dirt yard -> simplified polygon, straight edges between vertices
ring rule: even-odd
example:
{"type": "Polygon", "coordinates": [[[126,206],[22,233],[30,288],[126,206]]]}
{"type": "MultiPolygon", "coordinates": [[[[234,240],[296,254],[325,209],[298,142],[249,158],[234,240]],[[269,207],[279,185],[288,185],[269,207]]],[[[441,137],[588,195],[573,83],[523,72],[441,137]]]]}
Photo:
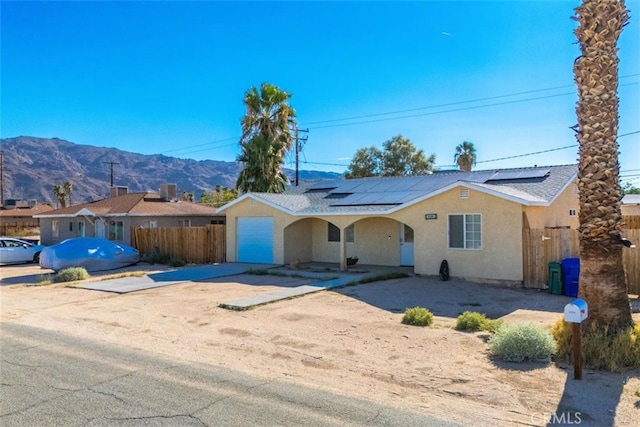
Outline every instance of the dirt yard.
{"type": "MultiPolygon", "coordinates": [[[[574,424],[585,426],[637,426],[640,418],[640,398],[634,394],[640,387],[640,371],[614,374],[584,370],[582,381],[573,380],[573,367],[565,364],[516,364],[492,360],[488,352],[487,334],[458,332],[453,329],[456,317],[465,310],[478,311],[507,322],[523,321],[549,325],[559,318],[564,305],[572,299],[542,292],[478,284],[455,280],[441,282],[435,278],[413,277],[342,288],[269,304],[239,313],[217,307],[222,302],[307,283],[300,279],[266,276],[243,275],[158,288],[121,295],[66,287],[62,285],[32,286],[45,271],[33,266],[2,266],[0,272],[1,320],[59,331],[82,337],[144,350],[170,358],[223,366],[259,377],[293,382],[429,414],[464,425],[491,426],[574,424]],[[427,307],[436,315],[434,326],[426,328],[401,325],[402,311],[413,306],[427,307]]],[[[137,266],[132,269],[152,269],[156,266],[137,266]]]]}

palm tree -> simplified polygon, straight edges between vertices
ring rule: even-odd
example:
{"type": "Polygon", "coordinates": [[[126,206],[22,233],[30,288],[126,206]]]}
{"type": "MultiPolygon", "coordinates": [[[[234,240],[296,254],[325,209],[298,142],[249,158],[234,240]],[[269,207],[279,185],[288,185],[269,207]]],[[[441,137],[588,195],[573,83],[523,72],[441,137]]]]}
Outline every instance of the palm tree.
{"type": "Polygon", "coordinates": [[[469,172],[476,163],[476,150],[473,143],[465,141],[456,147],[456,151],[454,157],[454,161],[458,166],[461,171],[465,171],[469,172]]]}
{"type": "Polygon", "coordinates": [[[67,181],[63,184],[63,186],[65,195],[68,199],[69,206],[73,205],[72,204],[71,195],[73,186],[71,182],[67,181]]]}
{"type": "Polygon", "coordinates": [[[282,144],[271,139],[266,134],[258,134],[245,143],[241,143],[241,148],[242,152],[237,159],[245,164],[243,169],[240,173],[236,184],[239,191],[245,192],[250,191],[276,193],[285,191],[288,180],[282,169],[282,160],[281,158],[282,144]]]}
{"type": "Polygon", "coordinates": [[[588,328],[605,327],[614,330],[632,325],[632,320],[625,274],[622,263],[621,224],[619,171],[617,138],[618,126],[618,72],[617,41],[622,29],[628,23],[628,14],[623,0],[585,0],[575,10],[575,19],[579,24],[574,32],[580,44],[581,54],[574,63],[574,73],[579,97],[576,110],[578,123],[575,127],[579,144],[579,165],[578,169],[580,254],[581,263],[580,270],[579,296],[587,301],[589,309],[588,328]]]}
{"type": "Polygon", "coordinates": [[[55,197],[56,197],[58,207],[63,208],[67,207],[66,206],[66,192],[63,186],[63,185],[56,184],[53,188],[53,192],[55,197]]]}
{"type": "Polygon", "coordinates": [[[260,191],[279,192],[284,190],[287,181],[281,170],[286,154],[291,148],[293,138],[290,130],[295,127],[295,111],[288,103],[290,94],[269,83],[262,83],[260,89],[253,87],[246,92],[244,98],[246,113],[241,121],[242,133],[240,144],[242,152],[237,159],[245,164],[237,182],[237,187],[242,191],[260,191]]]}

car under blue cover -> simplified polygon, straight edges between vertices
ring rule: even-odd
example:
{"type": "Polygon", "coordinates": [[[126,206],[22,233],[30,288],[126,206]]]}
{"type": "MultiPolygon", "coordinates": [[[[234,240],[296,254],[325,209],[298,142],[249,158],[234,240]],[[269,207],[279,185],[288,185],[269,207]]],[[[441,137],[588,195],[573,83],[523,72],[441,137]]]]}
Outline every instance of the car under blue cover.
{"type": "Polygon", "coordinates": [[[76,267],[82,267],[89,271],[102,271],[115,269],[138,263],[140,259],[138,250],[129,246],[101,238],[89,237],[68,239],[55,245],[44,248],[40,254],[39,264],[42,268],[57,271],[67,268],[76,267]]]}

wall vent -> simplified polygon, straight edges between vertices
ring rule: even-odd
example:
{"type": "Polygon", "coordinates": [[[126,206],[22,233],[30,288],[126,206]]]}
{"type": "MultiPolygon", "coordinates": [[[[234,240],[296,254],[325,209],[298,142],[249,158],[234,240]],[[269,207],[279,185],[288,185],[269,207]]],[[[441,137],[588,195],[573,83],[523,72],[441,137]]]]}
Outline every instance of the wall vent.
{"type": "Polygon", "coordinates": [[[469,197],[469,190],[467,189],[460,189],[459,196],[462,199],[468,199],[469,197]]]}

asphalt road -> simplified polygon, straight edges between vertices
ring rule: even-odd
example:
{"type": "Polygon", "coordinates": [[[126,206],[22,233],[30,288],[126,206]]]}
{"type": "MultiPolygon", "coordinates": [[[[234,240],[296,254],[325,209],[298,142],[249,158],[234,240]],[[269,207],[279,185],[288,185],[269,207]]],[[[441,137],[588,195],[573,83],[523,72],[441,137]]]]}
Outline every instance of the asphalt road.
{"type": "Polygon", "coordinates": [[[299,426],[454,426],[428,416],[329,393],[284,382],[268,381],[214,366],[169,360],[154,355],[44,330],[11,323],[2,323],[1,328],[0,363],[0,423],[3,427],[20,426],[299,426]]]}

